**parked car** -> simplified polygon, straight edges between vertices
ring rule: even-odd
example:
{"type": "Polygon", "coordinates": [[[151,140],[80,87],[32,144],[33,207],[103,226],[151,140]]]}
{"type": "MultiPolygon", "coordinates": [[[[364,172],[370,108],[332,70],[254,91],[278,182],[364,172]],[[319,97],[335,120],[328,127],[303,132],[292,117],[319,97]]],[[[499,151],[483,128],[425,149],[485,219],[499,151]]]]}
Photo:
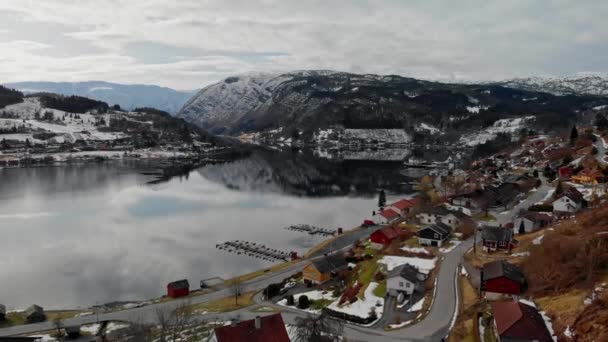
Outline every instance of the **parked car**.
{"type": "Polygon", "coordinates": [[[367,227],[375,225],[375,224],[376,223],[371,220],[366,219],[366,220],[363,221],[362,226],[367,227]]]}
{"type": "Polygon", "coordinates": [[[286,283],[280,291],[280,294],[285,294],[289,289],[294,288],[297,284],[297,283],[293,281],[290,281],[286,283]]]}

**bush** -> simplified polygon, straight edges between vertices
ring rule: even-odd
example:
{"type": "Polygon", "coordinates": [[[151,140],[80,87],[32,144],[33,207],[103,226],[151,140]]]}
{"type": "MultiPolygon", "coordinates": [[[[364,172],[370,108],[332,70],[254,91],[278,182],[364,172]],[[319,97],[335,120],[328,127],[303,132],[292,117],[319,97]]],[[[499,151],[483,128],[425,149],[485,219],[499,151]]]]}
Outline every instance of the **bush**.
{"type": "Polygon", "coordinates": [[[301,295],[298,300],[298,305],[296,306],[300,309],[308,309],[310,305],[308,297],[305,295],[301,295]]]}
{"type": "Polygon", "coordinates": [[[280,284],[275,284],[277,283],[268,285],[264,292],[264,294],[267,298],[271,298],[275,296],[279,295],[282,285],[280,284]]]}
{"type": "Polygon", "coordinates": [[[287,305],[290,306],[296,305],[295,304],[295,300],[293,295],[290,295],[286,297],[287,301],[287,305]]]}
{"type": "Polygon", "coordinates": [[[374,276],[375,281],[378,282],[379,282],[385,279],[386,278],[384,274],[381,272],[377,272],[374,276]]]}

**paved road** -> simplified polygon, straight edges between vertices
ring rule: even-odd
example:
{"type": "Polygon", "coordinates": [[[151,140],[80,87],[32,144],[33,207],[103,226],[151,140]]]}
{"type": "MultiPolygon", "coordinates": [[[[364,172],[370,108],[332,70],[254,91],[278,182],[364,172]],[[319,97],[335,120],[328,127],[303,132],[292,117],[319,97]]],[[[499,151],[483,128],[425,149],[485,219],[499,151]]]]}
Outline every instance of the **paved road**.
{"type": "Polygon", "coordinates": [[[543,200],[545,198],[549,191],[553,189],[553,186],[549,184],[544,176],[540,173],[538,178],[542,181],[541,186],[538,187],[535,192],[531,193],[526,199],[519,203],[510,210],[498,213],[494,212],[492,213],[496,218],[496,225],[504,225],[508,223],[513,222],[516,216],[522,209],[526,209],[532,205],[543,200]]]}
{"type": "Polygon", "coordinates": [[[595,157],[598,162],[603,166],[607,164],[604,158],[606,154],[606,143],[602,136],[598,135],[599,134],[594,134],[597,138],[596,142],[594,144],[598,152],[595,157]]]}

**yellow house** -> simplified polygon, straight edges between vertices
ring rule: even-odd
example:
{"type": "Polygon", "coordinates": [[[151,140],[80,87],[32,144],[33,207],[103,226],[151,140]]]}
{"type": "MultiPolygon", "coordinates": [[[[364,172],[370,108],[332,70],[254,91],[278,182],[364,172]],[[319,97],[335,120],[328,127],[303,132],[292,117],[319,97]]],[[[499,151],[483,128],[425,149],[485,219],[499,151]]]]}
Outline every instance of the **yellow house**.
{"type": "Polygon", "coordinates": [[[598,180],[600,179],[602,175],[599,171],[590,169],[584,169],[576,175],[572,176],[571,179],[573,182],[581,184],[594,184],[592,185],[598,184],[598,180]]]}
{"type": "Polygon", "coordinates": [[[324,283],[348,267],[347,263],[342,254],[335,254],[333,255],[329,255],[319,259],[314,260],[303,269],[303,278],[305,282],[316,284],[320,284],[324,283]]]}

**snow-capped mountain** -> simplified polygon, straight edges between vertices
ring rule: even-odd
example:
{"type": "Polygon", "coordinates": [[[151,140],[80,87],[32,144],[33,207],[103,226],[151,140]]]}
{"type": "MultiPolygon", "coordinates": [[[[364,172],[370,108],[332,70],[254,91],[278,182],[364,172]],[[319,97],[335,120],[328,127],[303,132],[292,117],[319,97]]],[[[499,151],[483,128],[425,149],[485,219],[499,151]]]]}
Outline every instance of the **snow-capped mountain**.
{"type": "Polygon", "coordinates": [[[566,130],[578,119],[577,115],[608,103],[608,99],[587,95],[557,96],[542,92],[517,89],[496,84],[451,84],[421,80],[393,75],[364,75],[323,70],[319,71],[299,71],[280,74],[248,74],[231,77],[206,87],[185,104],[177,116],[213,132],[230,135],[253,134],[275,132],[275,138],[293,138],[302,141],[313,141],[319,132],[334,129],[402,129],[418,143],[457,143],[463,135],[482,131],[502,119],[509,119],[534,115],[538,119],[528,124],[532,130],[566,130]]]}
{"type": "Polygon", "coordinates": [[[88,82],[27,82],[9,83],[5,84],[6,87],[13,88],[27,94],[39,92],[46,92],[64,95],[73,95],[86,97],[105,102],[111,105],[118,104],[122,109],[131,110],[137,107],[151,107],[175,114],[194,93],[194,91],[179,91],[169,88],[152,85],[131,85],[112,83],[100,81],[90,81],[88,82]]]}
{"type": "Polygon", "coordinates": [[[277,85],[290,77],[267,73],[248,73],[227,78],[220,82],[208,86],[202,89],[187,102],[177,115],[215,133],[222,133],[233,123],[239,120],[246,114],[260,106],[270,98],[277,85]]]}
{"type": "Polygon", "coordinates": [[[508,87],[530,91],[545,92],[556,95],[591,95],[608,96],[608,74],[580,73],[574,75],[563,77],[539,77],[519,78],[498,82],[498,84],[508,87]]]}

